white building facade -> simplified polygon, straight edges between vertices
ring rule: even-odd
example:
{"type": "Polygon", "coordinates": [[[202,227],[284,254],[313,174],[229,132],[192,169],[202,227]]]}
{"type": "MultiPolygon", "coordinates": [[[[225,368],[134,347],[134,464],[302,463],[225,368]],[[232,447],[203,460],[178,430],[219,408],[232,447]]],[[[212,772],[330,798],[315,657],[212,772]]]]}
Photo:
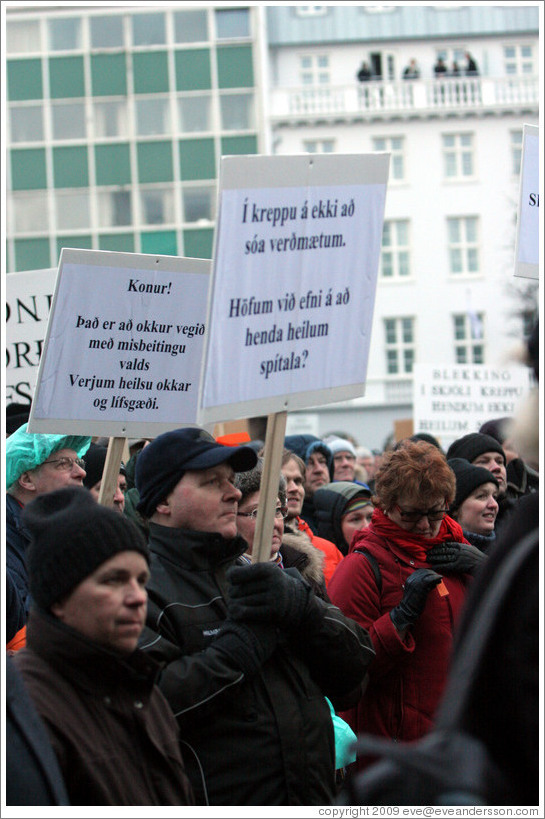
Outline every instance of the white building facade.
{"type": "MultiPolygon", "coordinates": [[[[384,231],[365,398],[290,416],[288,429],[323,435],[332,430],[346,431],[367,446],[380,449],[398,421],[412,417],[413,364],[482,364],[501,367],[510,348],[528,332],[537,312],[537,283],[513,277],[523,124],[539,123],[539,10],[537,6],[409,6],[337,6],[267,7],[269,61],[271,150],[275,153],[324,152],[352,153],[382,151],[391,153],[384,231]],[[364,60],[374,75],[370,81],[359,82],[356,75],[364,60]],[[414,59],[420,76],[404,80],[403,70],[414,59]],[[476,60],[478,75],[465,75],[468,53],[476,60]],[[433,67],[441,56],[449,71],[436,77],[433,67]],[[460,74],[450,72],[456,60],[460,74]]],[[[348,326],[346,333],[347,355],[358,355],[348,326]]]]}

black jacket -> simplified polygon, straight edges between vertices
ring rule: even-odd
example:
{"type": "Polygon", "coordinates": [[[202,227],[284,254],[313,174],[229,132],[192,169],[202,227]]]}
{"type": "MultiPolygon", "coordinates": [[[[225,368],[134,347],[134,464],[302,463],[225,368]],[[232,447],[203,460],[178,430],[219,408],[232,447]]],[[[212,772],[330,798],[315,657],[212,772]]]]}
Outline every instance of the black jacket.
{"type": "Polygon", "coordinates": [[[317,599],[319,617],[305,633],[278,632],[278,643],[271,656],[253,672],[242,669],[237,654],[222,650],[222,633],[218,634],[227,617],[227,584],[225,571],[248,546],[241,537],[228,541],[218,535],[169,528],[150,523],[151,577],[149,584],[148,628],[143,634],[142,648],[168,664],[158,682],[179,721],[186,765],[198,803],[224,805],[331,805],[335,794],[335,756],[332,722],[324,694],[334,702],[361,684],[374,653],[367,632],[345,616],[335,607],[317,599]]]}

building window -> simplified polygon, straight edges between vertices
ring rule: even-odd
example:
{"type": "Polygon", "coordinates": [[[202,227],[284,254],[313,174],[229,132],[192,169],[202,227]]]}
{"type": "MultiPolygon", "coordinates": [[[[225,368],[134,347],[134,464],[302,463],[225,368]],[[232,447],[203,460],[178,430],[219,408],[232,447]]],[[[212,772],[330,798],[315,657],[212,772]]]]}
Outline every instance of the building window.
{"type": "Polygon", "coordinates": [[[515,45],[504,46],[504,61],[505,73],[508,75],[529,74],[536,74],[534,60],[534,50],[532,45],[519,44],[515,45]]]}
{"type": "Polygon", "coordinates": [[[179,131],[183,133],[196,132],[206,132],[211,130],[211,99],[210,95],[203,95],[199,94],[199,96],[186,96],[178,98],[179,131]]]}
{"type": "Polygon", "coordinates": [[[405,162],[404,158],[405,146],[405,141],[404,137],[373,137],[373,150],[379,152],[391,152],[390,165],[390,179],[400,181],[404,179],[405,175],[405,162]]]}
{"type": "Polygon", "coordinates": [[[461,179],[474,176],[474,156],[473,135],[468,133],[459,133],[457,134],[444,134],[442,137],[444,165],[444,174],[446,179],[461,179]]]}
{"type": "Polygon", "coordinates": [[[405,278],[410,276],[409,251],[409,224],[408,220],[384,221],[382,241],[381,264],[381,274],[382,278],[405,278]]]}
{"type": "Polygon", "coordinates": [[[132,23],[133,45],[138,46],[165,44],[166,40],[165,14],[161,13],[150,13],[148,14],[135,14],[131,19],[132,23]]]}
{"type": "Polygon", "coordinates": [[[169,101],[167,97],[161,97],[157,96],[152,98],[143,98],[135,100],[136,126],[138,136],[149,135],[157,135],[169,133],[171,129],[169,101]]]}
{"type": "Polygon", "coordinates": [[[221,126],[222,130],[226,131],[255,129],[254,114],[254,97],[251,92],[250,94],[231,94],[220,96],[221,126]]]}
{"type": "Polygon", "coordinates": [[[90,18],[90,38],[91,48],[95,49],[114,48],[122,47],[124,43],[123,32],[123,20],[122,16],[107,15],[109,16],[98,16],[90,18]]]}
{"type": "Polygon", "coordinates": [[[49,229],[49,211],[47,193],[46,191],[33,191],[31,192],[20,192],[11,194],[11,200],[14,223],[14,229],[16,233],[24,233],[47,232],[49,229]]]}
{"type": "Polygon", "coordinates": [[[131,195],[130,191],[101,191],[97,193],[98,207],[98,218],[100,227],[115,227],[132,225],[132,216],[131,195]]]}
{"type": "Polygon", "coordinates": [[[89,228],[90,224],[90,203],[88,191],[80,191],[74,192],[55,192],[56,218],[56,224],[57,230],[69,230],[85,228],[89,228]]]}
{"type": "Polygon", "coordinates": [[[69,18],[48,19],[49,45],[50,50],[55,51],[79,50],[82,46],[81,41],[81,18],[72,17],[69,18]]]}
{"type": "Polygon", "coordinates": [[[175,222],[173,196],[172,189],[140,189],[141,213],[141,221],[147,225],[170,223],[175,222]]]}
{"type": "Polygon", "coordinates": [[[451,274],[474,274],[479,272],[478,231],[477,217],[447,218],[448,232],[448,249],[451,274]]]}
{"type": "Polygon", "coordinates": [[[521,169],[523,134],[522,130],[510,131],[511,149],[511,157],[512,171],[513,175],[519,176],[521,169]]]}
{"type": "Polygon", "coordinates": [[[40,20],[26,21],[8,21],[6,24],[6,50],[8,54],[25,53],[37,52],[41,51],[40,20]]]}
{"type": "Polygon", "coordinates": [[[455,358],[457,364],[484,364],[483,313],[466,313],[453,316],[455,358]]]}
{"type": "Polygon", "coordinates": [[[10,126],[11,140],[13,143],[26,142],[40,142],[44,140],[43,117],[43,110],[41,105],[33,105],[29,106],[11,106],[10,111],[10,126]]]}
{"type": "Polygon", "coordinates": [[[194,42],[202,42],[208,40],[207,25],[207,14],[206,10],[190,10],[186,11],[178,11],[174,13],[174,30],[175,42],[179,43],[194,42]]]}
{"type": "Polygon", "coordinates": [[[215,11],[216,31],[217,40],[237,38],[246,38],[250,36],[250,17],[248,8],[241,8],[239,9],[224,9],[215,11]]]}
{"type": "Polygon", "coordinates": [[[127,136],[128,132],[128,125],[127,104],[125,100],[116,101],[98,102],[94,103],[94,113],[93,124],[96,138],[111,138],[123,136],[127,136]]]}
{"type": "Polygon", "coordinates": [[[303,140],[303,151],[310,153],[334,153],[335,141],[332,139],[320,139],[318,140],[303,140]]]}
{"type": "Polygon", "coordinates": [[[86,126],[85,107],[84,103],[52,103],[51,109],[52,121],[52,132],[54,140],[61,140],[84,139],[86,136],[86,126]]]}
{"type": "Polygon", "coordinates": [[[215,186],[210,185],[206,186],[184,187],[183,192],[183,216],[184,222],[212,221],[215,217],[215,207],[216,195],[215,186]]]}
{"type": "Polygon", "coordinates": [[[296,15],[300,17],[319,16],[327,14],[327,7],[323,5],[308,5],[306,6],[296,6],[295,11],[296,15]]]}
{"type": "Polygon", "coordinates": [[[330,80],[329,65],[329,55],[320,54],[310,54],[300,56],[300,81],[302,85],[307,85],[328,84],[330,80]]]}
{"type": "Polygon", "coordinates": [[[414,319],[409,317],[401,318],[388,318],[384,320],[387,373],[390,375],[412,373],[415,356],[414,327],[414,319]]]}

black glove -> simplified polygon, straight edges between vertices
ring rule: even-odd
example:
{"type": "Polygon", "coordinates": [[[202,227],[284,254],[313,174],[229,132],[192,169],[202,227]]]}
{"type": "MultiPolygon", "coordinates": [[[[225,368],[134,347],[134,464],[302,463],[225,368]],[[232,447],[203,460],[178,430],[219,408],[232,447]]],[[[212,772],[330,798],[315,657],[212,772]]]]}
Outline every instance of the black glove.
{"type": "Polygon", "coordinates": [[[414,623],[423,612],[429,592],[442,580],[441,575],[430,569],[417,569],[405,580],[403,597],[399,604],[390,611],[390,617],[396,629],[400,632],[414,623]]]}
{"type": "Polygon", "coordinates": [[[237,623],[227,619],[222,626],[213,644],[218,649],[234,660],[243,672],[248,675],[256,673],[270,656],[276,648],[278,635],[274,625],[237,623]]]}
{"type": "Polygon", "coordinates": [[[230,586],[230,600],[228,605],[229,617],[236,622],[263,622],[280,626],[296,626],[301,624],[308,614],[315,600],[310,586],[299,577],[295,577],[275,564],[269,563],[257,563],[244,566],[233,566],[226,573],[230,586]]]}
{"type": "Polygon", "coordinates": [[[456,574],[473,573],[486,559],[486,555],[476,547],[468,543],[452,542],[446,542],[436,545],[426,553],[429,564],[436,570],[448,574],[456,574]]]}

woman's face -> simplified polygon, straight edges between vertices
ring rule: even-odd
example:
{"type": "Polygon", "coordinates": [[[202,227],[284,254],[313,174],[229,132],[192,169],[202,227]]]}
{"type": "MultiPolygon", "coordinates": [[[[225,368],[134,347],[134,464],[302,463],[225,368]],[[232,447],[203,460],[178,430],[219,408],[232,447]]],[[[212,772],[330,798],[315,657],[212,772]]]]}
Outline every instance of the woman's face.
{"type": "Polygon", "coordinates": [[[478,534],[487,535],[493,532],[498,511],[497,494],[499,489],[491,481],[476,488],[465,500],[461,505],[457,514],[457,520],[464,530],[478,534]]]}
{"type": "Polygon", "coordinates": [[[418,496],[401,495],[392,509],[386,512],[387,516],[401,528],[407,531],[425,538],[435,538],[439,531],[443,517],[447,510],[445,499],[440,497],[432,498],[430,502],[424,505],[418,496]]]}
{"type": "Polygon", "coordinates": [[[364,507],[349,512],[341,518],[341,529],[346,542],[349,547],[355,532],[368,527],[371,521],[374,506],[370,503],[364,507]]]}
{"type": "MultiPolygon", "coordinates": [[[[255,514],[259,506],[260,492],[258,491],[248,496],[239,504],[237,514],[237,526],[238,534],[242,536],[248,544],[247,554],[252,554],[256,523],[256,518],[255,514]]],[[[277,514],[275,515],[274,522],[270,556],[270,560],[274,560],[280,550],[281,545],[284,532],[284,519],[283,515],[284,511],[281,506],[280,500],[278,497],[276,501],[277,514]]]]}

